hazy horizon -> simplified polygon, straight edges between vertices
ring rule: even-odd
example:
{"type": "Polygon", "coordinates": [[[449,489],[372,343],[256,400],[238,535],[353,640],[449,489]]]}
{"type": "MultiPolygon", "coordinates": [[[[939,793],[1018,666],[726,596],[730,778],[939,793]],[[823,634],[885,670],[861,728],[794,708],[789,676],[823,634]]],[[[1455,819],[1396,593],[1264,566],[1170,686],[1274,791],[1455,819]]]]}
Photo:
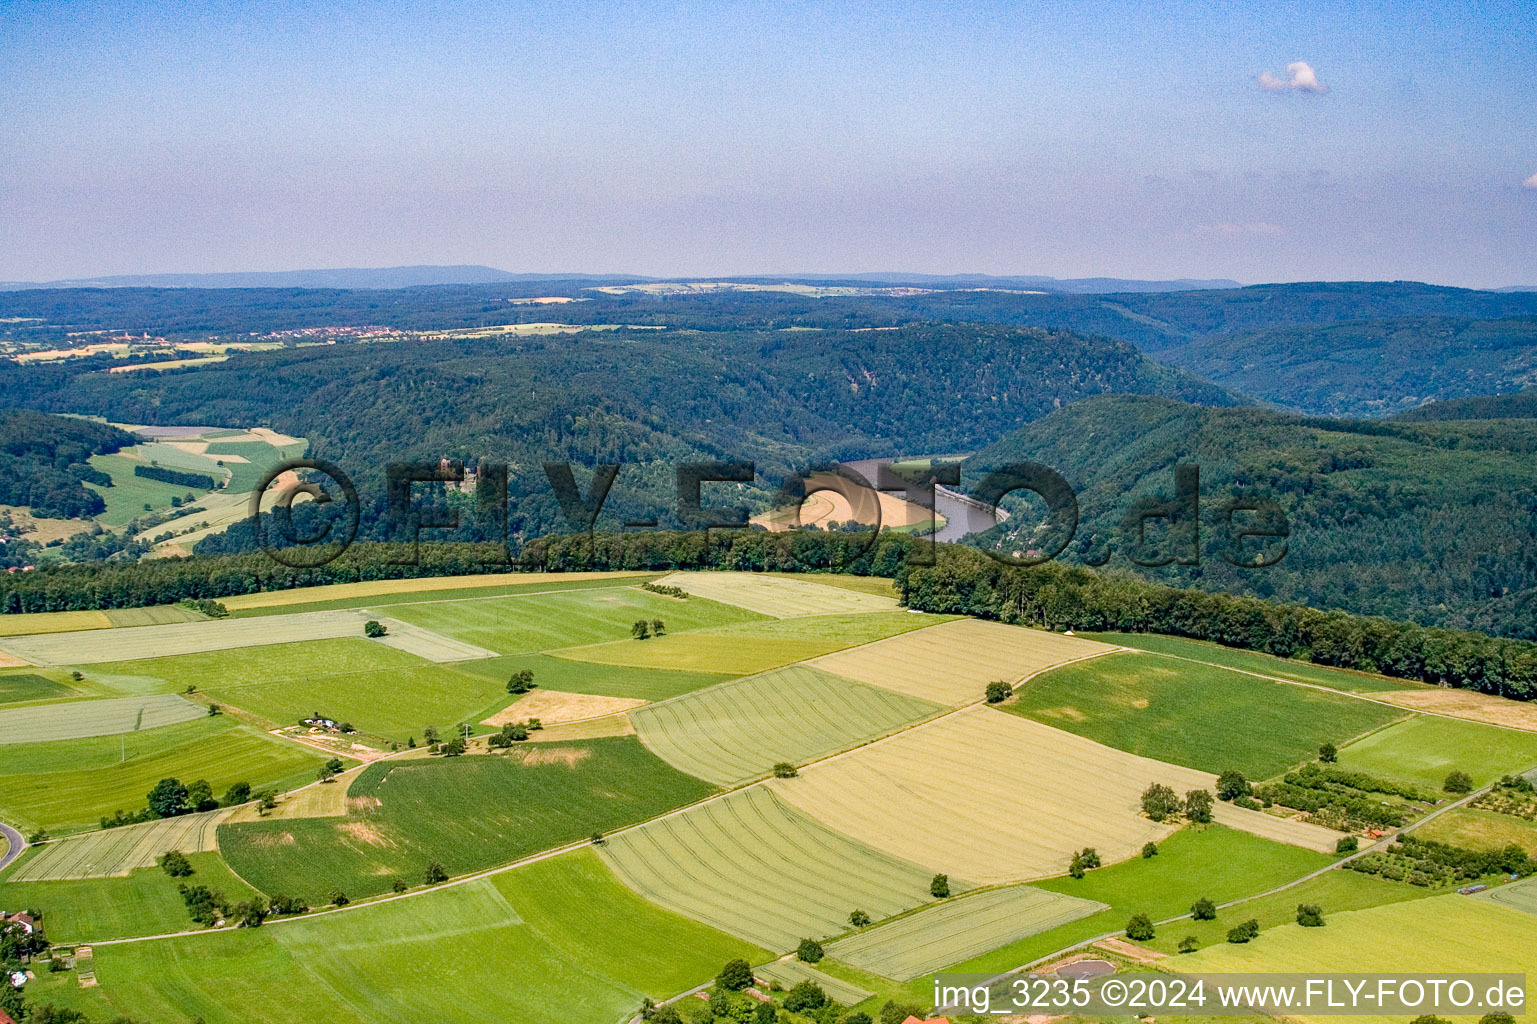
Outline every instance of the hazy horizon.
{"type": "Polygon", "coordinates": [[[654,277],[784,276],[784,268],[835,266],[839,275],[915,267],[912,273],[1233,280],[1407,280],[1485,288],[1537,285],[1537,38],[1528,6],[1508,1],[1469,11],[1408,2],[1331,7],[1081,3],[1042,11],[984,2],[942,15],[925,5],[607,4],[399,7],[366,0],[322,9],[282,2],[251,9],[133,1],[111,6],[7,5],[0,9],[0,53],[11,73],[0,116],[0,280],[39,281],[100,276],[473,264],[527,274],[583,266],[654,277]]]}

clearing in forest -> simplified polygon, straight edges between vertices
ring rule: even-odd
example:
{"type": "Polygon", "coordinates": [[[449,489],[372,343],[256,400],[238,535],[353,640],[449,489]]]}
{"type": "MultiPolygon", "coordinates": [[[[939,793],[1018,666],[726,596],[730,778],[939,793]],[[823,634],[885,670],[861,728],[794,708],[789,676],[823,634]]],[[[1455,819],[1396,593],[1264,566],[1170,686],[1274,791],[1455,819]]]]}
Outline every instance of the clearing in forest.
{"type": "Polygon", "coordinates": [[[842,676],[944,704],[955,705],[981,699],[989,682],[1000,680],[1012,684],[1051,667],[1117,650],[1110,645],[1035,629],[974,619],[960,619],[821,658],[812,663],[817,667],[842,676]]]}
{"type": "MultiPolygon", "coordinates": [[[[790,808],[764,787],[753,787],[613,836],[601,848],[602,856],[622,881],[642,896],[664,907],[777,952],[794,948],[800,939],[825,937],[846,931],[850,913],[862,908],[877,921],[928,902],[932,869],[880,852],[820,824],[790,808]]],[[[967,884],[952,877],[951,888],[958,891],[967,884]]]]}
{"type": "Polygon", "coordinates": [[[779,762],[797,765],[877,737],[943,710],[940,705],[885,689],[851,681],[806,665],[796,665],[725,683],[633,712],[631,717],[644,744],[678,769],[725,787],[767,774],[779,762]]]}

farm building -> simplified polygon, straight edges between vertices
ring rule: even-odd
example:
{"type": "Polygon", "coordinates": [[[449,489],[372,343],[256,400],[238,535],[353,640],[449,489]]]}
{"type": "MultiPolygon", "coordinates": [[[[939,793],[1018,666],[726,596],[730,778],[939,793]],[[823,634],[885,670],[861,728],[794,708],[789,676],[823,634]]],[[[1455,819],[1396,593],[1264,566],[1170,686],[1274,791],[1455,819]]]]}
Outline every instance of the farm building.
{"type": "Polygon", "coordinates": [[[0,910],[0,931],[8,931],[14,928],[18,928],[26,934],[33,934],[36,930],[36,920],[24,911],[8,915],[0,910]]]}

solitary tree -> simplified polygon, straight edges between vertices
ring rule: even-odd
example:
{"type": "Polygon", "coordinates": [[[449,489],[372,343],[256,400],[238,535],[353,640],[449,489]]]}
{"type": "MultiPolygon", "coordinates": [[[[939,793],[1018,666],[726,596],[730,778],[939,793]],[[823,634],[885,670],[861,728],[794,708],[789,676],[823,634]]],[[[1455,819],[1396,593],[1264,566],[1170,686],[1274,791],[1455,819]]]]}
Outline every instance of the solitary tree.
{"type": "Polygon", "coordinates": [[[1338,752],[1336,746],[1330,742],[1325,742],[1319,747],[1318,757],[1319,761],[1326,763],[1335,763],[1337,760],[1338,752]]]}
{"type": "Polygon", "coordinates": [[[1156,856],[1159,851],[1156,842],[1150,841],[1144,844],[1141,853],[1144,859],[1150,858],[1156,856]]]}
{"type": "Polygon", "coordinates": [[[1319,927],[1325,924],[1321,909],[1317,904],[1299,904],[1296,909],[1296,922],[1303,927],[1319,927]]]}
{"type": "Polygon", "coordinates": [[[1249,942],[1259,934],[1259,925],[1256,919],[1249,919],[1229,930],[1227,937],[1228,943],[1240,944],[1249,942]]]}
{"type": "Polygon", "coordinates": [[[1216,905],[1208,898],[1203,897],[1196,900],[1191,909],[1191,915],[1193,919],[1200,921],[1216,919],[1217,914],[1216,905]]]}
{"type": "Polygon", "coordinates": [[[1465,794],[1473,791],[1473,780],[1466,772],[1459,770],[1454,770],[1447,775],[1443,785],[1444,791],[1450,794],[1465,794]]]}
{"type": "Polygon", "coordinates": [[[447,881],[449,877],[442,865],[436,861],[431,861],[426,867],[424,873],[424,884],[429,885],[435,885],[447,881]]]}
{"type": "Polygon", "coordinates": [[[641,640],[649,638],[651,634],[649,623],[645,620],[638,620],[632,624],[631,634],[634,639],[641,640]]]}
{"type": "Polygon", "coordinates": [[[179,815],[187,811],[188,789],[175,778],[166,778],[157,783],[147,796],[149,808],[157,816],[163,818],[179,815]]]}
{"type": "Polygon", "coordinates": [[[746,988],[752,984],[753,977],[750,965],[745,959],[733,959],[725,964],[716,979],[717,985],[724,989],[735,991],[739,991],[746,988]]]}
{"type": "Polygon", "coordinates": [[[1194,952],[1199,948],[1199,941],[1196,936],[1191,935],[1182,939],[1178,946],[1178,952],[1182,954],[1186,954],[1194,952]]]}
{"type": "Polygon", "coordinates": [[[425,742],[430,747],[435,747],[439,741],[439,736],[436,727],[430,725],[424,728],[423,737],[425,742]]]}
{"type": "Polygon", "coordinates": [[[653,635],[657,636],[661,636],[665,634],[666,630],[665,624],[663,620],[658,618],[650,620],[650,628],[653,635]]]}
{"type": "Polygon", "coordinates": [[[1229,770],[1222,773],[1218,778],[1216,790],[1217,795],[1220,799],[1230,801],[1249,796],[1252,792],[1252,786],[1241,771],[1229,770]]]}
{"type": "Polygon", "coordinates": [[[872,923],[872,919],[868,913],[861,909],[856,909],[850,914],[849,921],[852,926],[860,928],[865,927],[872,923]]]}
{"type": "Polygon", "coordinates": [[[797,948],[797,959],[803,962],[814,964],[822,960],[825,954],[823,947],[817,940],[808,938],[800,941],[797,948]]]}
{"type": "Polygon", "coordinates": [[[1131,917],[1128,922],[1125,931],[1128,938],[1134,941],[1146,941],[1155,938],[1155,929],[1148,915],[1139,913],[1131,917]]]}
{"type": "Polygon", "coordinates": [[[250,783],[241,781],[233,784],[228,788],[221,801],[224,806],[236,806],[244,803],[251,799],[252,789],[250,783]]]}
{"type": "Polygon", "coordinates": [[[1142,795],[1142,808],[1149,818],[1156,822],[1161,822],[1178,813],[1180,809],[1180,800],[1171,787],[1157,783],[1149,785],[1142,795]]]}
{"type": "Polygon", "coordinates": [[[930,892],[933,897],[940,898],[945,898],[950,896],[951,892],[948,875],[941,873],[935,874],[931,880],[930,892]]]}
{"type": "Polygon", "coordinates": [[[773,773],[776,778],[786,779],[797,777],[798,772],[795,766],[788,762],[778,762],[773,767],[773,773]]]}
{"type": "Polygon", "coordinates": [[[1201,824],[1210,823],[1212,819],[1214,801],[1211,792],[1204,790],[1192,790],[1186,794],[1184,805],[1185,815],[1189,821],[1201,824]]]}
{"type": "Polygon", "coordinates": [[[376,620],[368,620],[364,626],[364,632],[366,637],[371,638],[379,638],[387,635],[387,629],[383,624],[376,620]]]}
{"type": "Polygon", "coordinates": [[[507,685],[507,692],[511,694],[525,694],[535,687],[533,671],[525,668],[517,671],[512,674],[507,685]]]}
{"type": "Polygon", "coordinates": [[[1012,695],[1014,689],[1005,681],[993,681],[986,686],[986,702],[992,704],[1001,703],[1012,695]]]}
{"type": "Polygon", "coordinates": [[[193,873],[193,869],[187,857],[179,851],[169,851],[160,858],[160,866],[170,877],[187,877],[193,873]]]}

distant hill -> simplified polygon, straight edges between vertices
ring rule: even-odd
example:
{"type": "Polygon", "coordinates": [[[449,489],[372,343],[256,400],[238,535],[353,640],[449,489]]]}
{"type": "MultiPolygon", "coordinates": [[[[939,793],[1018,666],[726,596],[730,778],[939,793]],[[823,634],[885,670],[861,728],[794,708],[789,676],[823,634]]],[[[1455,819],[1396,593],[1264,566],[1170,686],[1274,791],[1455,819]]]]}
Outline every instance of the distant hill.
{"type": "Polygon", "coordinates": [[[1319,415],[1380,416],[1401,412],[1428,401],[1522,390],[1537,383],[1537,316],[1482,320],[1435,316],[1276,327],[1253,332],[1207,337],[1159,353],[1160,358],[1214,381],[1283,406],[1319,415]]]}
{"type": "Polygon", "coordinates": [[[1512,394],[1476,396],[1429,403],[1394,416],[1393,420],[1404,422],[1420,422],[1454,420],[1529,419],[1537,419],[1537,389],[1512,394]]]}
{"type": "Polygon", "coordinates": [[[133,435],[107,424],[79,418],[47,415],[24,409],[0,409],[0,504],[26,508],[39,517],[84,518],[100,513],[105,506],[101,496],[84,486],[85,480],[108,487],[113,483],[105,473],[88,465],[89,456],[115,452],[135,442],[133,435]]]}
{"type": "Polygon", "coordinates": [[[999,276],[980,274],[935,275],[895,272],[875,272],[850,275],[832,275],[824,277],[809,275],[788,275],[778,279],[793,281],[851,281],[945,289],[993,288],[1000,289],[1031,289],[1078,294],[1128,293],[1225,289],[1242,287],[1239,282],[1229,279],[1195,279],[1147,280],[1098,277],[1094,278],[1060,279],[1048,276],[999,276]]]}
{"type": "Polygon", "coordinates": [[[466,285],[532,281],[581,279],[589,275],[550,275],[514,274],[484,266],[463,265],[459,266],[411,266],[388,268],[359,268],[227,273],[118,275],[35,283],[21,282],[0,282],[0,290],[91,288],[281,288],[392,289],[441,285],[466,285]]]}
{"type": "MultiPolygon", "coordinates": [[[[1530,638],[1537,637],[1537,421],[1464,421],[1412,423],[1310,419],[1252,408],[1206,408],[1151,396],[1099,396],[1084,399],[1025,426],[971,457],[965,464],[965,485],[973,488],[986,470],[1008,462],[1031,460],[1053,467],[1074,486],[1080,508],[1080,524],[1064,561],[1105,562],[1108,571],[1129,571],[1156,581],[1530,638]],[[1139,568],[1127,556],[1135,537],[1123,532],[1123,518],[1139,499],[1174,494],[1173,466],[1182,462],[1200,465],[1202,564],[1139,568]],[[1238,495],[1270,497],[1280,504],[1291,522],[1285,558],[1271,568],[1237,569],[1216,554],[1227,542],[1223,508],[1238,495]]],[[[1015,503],[1019,515],[979,537],[983,546],[1011,552],[1029,547],[1040,516],[1015,503]]],[[[1167,535],[1167,527],[1155,522],[1146,532],[1151,541],[1167,535]]]]}

